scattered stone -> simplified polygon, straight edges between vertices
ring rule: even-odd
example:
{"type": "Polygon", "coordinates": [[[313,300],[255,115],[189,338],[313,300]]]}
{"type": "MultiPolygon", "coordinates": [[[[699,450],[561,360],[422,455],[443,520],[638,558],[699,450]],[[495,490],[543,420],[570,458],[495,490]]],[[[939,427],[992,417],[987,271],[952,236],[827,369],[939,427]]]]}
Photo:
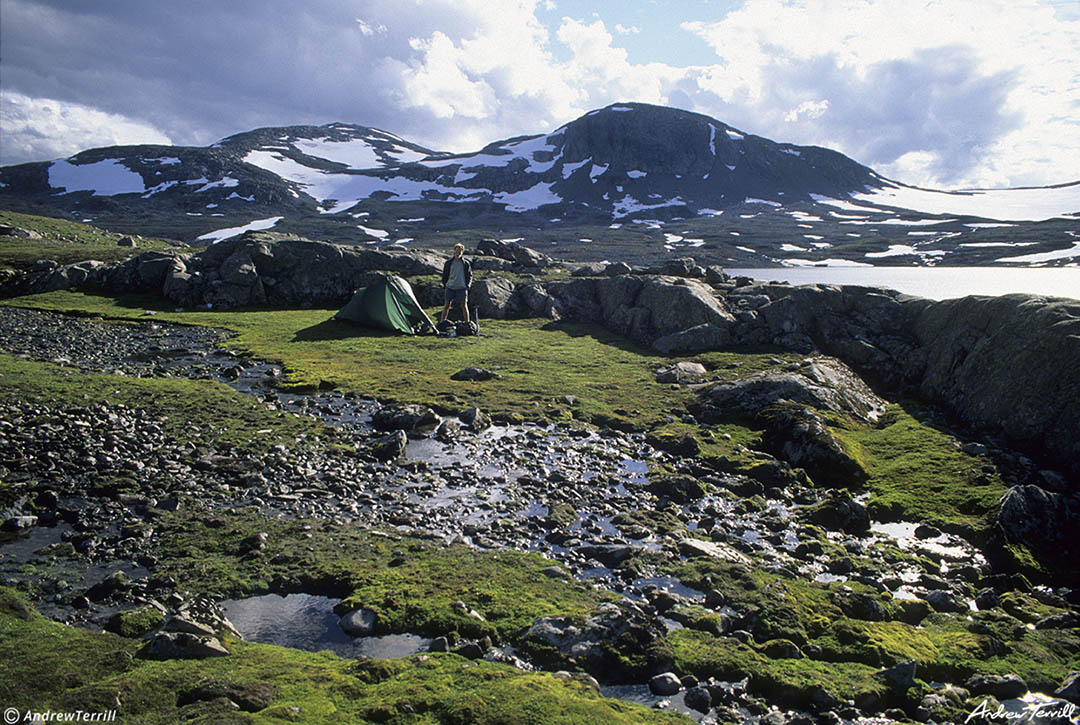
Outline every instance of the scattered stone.
{"type": "Polygon", "coordinates": [[[160,632],[155,635],[138,651],[137,656],[147,659],[159,660],[180,659],[204,659],[212,657],[226,656],[230,654],[215,637],[202,637],[187,633],[160,632]]]}
{"type": "Polygon", "coordinates": [[[913,660],[909,660],[875,672],[875,677],[885,682],[893,691],[902,692],[915,685],[916,669],[916,664],[913,660]]]}
{"type": "Polygon", "coordinates": [[[707,369],[702,364],[688,361],[681,361],[673,365],[656,370],[655,377],[658,382],[666,384],[674,383],[679,384],[699,383],[705,380],[708,373],[707,369]]]}
{"type": "Polygon", "coordinates": [[[482,368],[470,366],[455,373],[450,378],[456,381],[469,381],[478,382],[501,378],[500,375],[492,371],[482,368]]]}
{"type": "Polygon", "coordinates": [[[999,700],[1007,700],[1021,697],[1027,693],[1029,689],[1025,681],[1017,675],[1012,674],[1003,676],[993,675],[975,675],[965,683],[965,687],[970,690],[973,695],[989,695],[999,700]]]}
{"type": "Polygon", "coordinates": [[[16,532],[25,531],[37,525],[38,521],[38,516],[25,515],[7,518],[0,527],[3,531],[12,532],[16,532]]]}
{"type": "Polygon", "coordinates": [[[348,613],[339,620],[339,625],[344,632],[353,637],[364,637],[372,635],[375,631],[376,625],[376,613],[370,610],[361,608],[348,613]]]}
{"type": "Polygon", "coordinates": [[[687,707],[698,712],[707,713],[712,707],[712,697],[709,690],[705,687],[695,686],[686,690],[684,697],[684,701],[687,707]]]}
{"type": "Polygon", "coordinates": [[[1071,672],[1063,681],[1060,687],[1054,692],[1054,696],[1060,698],[1067,700],[1073,704],[1080,705],[1080,672],[1071,672]]]}
{"type": "Polygon", "coordinates": [[[654,695],[661,696],[670,696],[676,694],[681,691],[682,687],[681,681],[674,673],[666,672],[652,677],[648,682],[650,690],[654,695]]]}

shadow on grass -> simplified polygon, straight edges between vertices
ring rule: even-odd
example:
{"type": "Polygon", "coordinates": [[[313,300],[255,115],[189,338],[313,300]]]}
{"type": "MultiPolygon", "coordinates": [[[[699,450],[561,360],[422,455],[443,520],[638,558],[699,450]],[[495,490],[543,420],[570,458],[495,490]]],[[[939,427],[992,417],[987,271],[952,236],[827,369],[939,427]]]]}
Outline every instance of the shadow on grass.
{"type": "Polygon", "coordinates": [[[303,342],[337,340],[364,337],[375,338],[402,337],[400,333],[337,320],[332,318],[314,325],[297,331],[291,342],[303,342]]]}

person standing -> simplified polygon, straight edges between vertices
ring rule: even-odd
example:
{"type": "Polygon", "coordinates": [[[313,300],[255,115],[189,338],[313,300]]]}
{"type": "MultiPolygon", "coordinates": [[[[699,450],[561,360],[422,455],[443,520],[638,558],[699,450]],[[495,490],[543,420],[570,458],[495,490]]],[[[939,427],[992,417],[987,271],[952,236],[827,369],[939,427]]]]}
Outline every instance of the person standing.
{"type": "Polygon", "coordinates": [[[465,246],[459,243],[455,245],[452,257],[444,265],[442,279],[445,288],[444,295],[445,303],[440,322],[447,320],[452,304],[459,304],[461,308],[463,319],[466,323],[470,321],[468,306],[468,289],[471,284],[472,275],[471,264],[464,257],[465,246]]]}

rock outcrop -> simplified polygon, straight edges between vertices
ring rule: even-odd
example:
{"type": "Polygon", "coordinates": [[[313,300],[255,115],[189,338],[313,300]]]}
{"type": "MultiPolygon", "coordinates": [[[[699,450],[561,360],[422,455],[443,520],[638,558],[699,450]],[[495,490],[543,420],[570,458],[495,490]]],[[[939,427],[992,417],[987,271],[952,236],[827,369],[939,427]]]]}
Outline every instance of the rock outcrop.
{"type": "Polygon", "coordinates": [[[207,306],[225,308],[264,304],[275,305],[340,305],[375,272],[389,272],[406,276],[441,273],[443,256],[431,253],[380,251],[287,237],[270,232],[252,232],[214,245],[199,253],[185,255],[148,252],[121,264],[107,264],[91,261],[60,267],[41,274],[19,278],[0,289],[0,295],[11,296],[82,287],[103,289],[113,293],[139,293],[156,294],[184,307],[207,306]]]}

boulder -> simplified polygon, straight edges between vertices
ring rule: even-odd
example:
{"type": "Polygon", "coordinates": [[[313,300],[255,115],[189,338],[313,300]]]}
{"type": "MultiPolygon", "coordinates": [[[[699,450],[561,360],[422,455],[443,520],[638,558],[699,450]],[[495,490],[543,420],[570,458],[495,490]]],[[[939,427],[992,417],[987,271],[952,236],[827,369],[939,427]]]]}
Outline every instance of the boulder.
{"type": "Polygon", "coordinates": [[[397,461],[405,458],[408,439],[403,430],[397,430],[387,435],[377,438],[371,443],[369,452],[375,459],[383,461],[397,461]]]}
{"type": "Polygon", "coordinates": [[[712,697],[709,689],[705,687],[695,686],[687,690],[684,696],[684,701],[687,707],[698,712],[707,713],[712,707],[712,697]]]}
{"type": "Polygon", "coordinates": [[[646,489],[659,496],[668,498],[676,503],[683,504],[698,500],[705,495],[705,488],[697,479],[687,475],[664,475],[650,478],[646,489]]]}
{"type": "Polygon", "coordinates": [[[785,639],[773,639],[761,645],[760,650],[765,656],[771,659],[799,659],[804,656],[798,646],[792,641],[785,639]]]}
{"type": "Polygon", "coordinates": [[[1054,696],[1068,701],[1076,705],[1080,705],[1080,672],[1071,672],[1061,684],[1059,688],[1054,692],[1054,696]]]}
{"type": "Polygon", "coordinates": [[[968,297],[921,305],[911,327],[924,353],[911,373],[923,398],[941,403],[976,429],[1003,436],[1011,444],[1062,464],[1073,475],[1080,478],[1080,405],[1080,376],[1066,372],[1080,369],[1080,301],[1023,295],[1007,295],[999,297],[968,297]]]}
{"type": "Polygon", "coordinates": [[[937,612],[956,613],[963,613],[970,610],[966,603],[958,599],[955,595],[950,592],[942,590],[935,590],[927,593],[924,598],[927,603],[937,612]]]}
{"type": "Polygon", "coordinates": [[[200,636],[188,633],[158,632],[137,652],[137,656],[147,659],[158,660],[181,659],[204,659],[212,657],[229,656],[228,652],[215,637],[200,636]]]}
{"type": "Polygon", "coordinates": [[[729,545],[721,542],[708,541],[689,537],[679,541],[678,546],[679,553],[689,558],[714,558],[750,567],[751,563],[749,558],[729,545]]]}
{"type": "Polygon", "coordinates": [[[682,683],[678,676],[671,672],[666,672],[653,676],[648,683],[650,691],[655,695],[663,697],[670,696],[676,694],[682,690],[682,683]]]}
{"type": "Polygon", "coordinates": [[[0,526],[0,530],[11,532],[16,532],[25,531],[32,528],[37,525],[38,517],[29,515],[9,517],[0,526]]]}
{"type": "Polygon", "coordinates": [[[870,520],[869,515],[865,507],[853,499],[850,493],[845,489],[828,492],[820,503],[807,507],[799,511],[799,516],[808,520],[812,523],[829,530],[840,531],[856,535],[862,535],[868,532],[870,528],[870,520]]]}
{"type": "Polygon", "coordinates": [[[975,675],[965,683],[965,687],[974,695],[989,695],[999,700],[1015,699],[1026,695],[1029,689],[1025,681],[1016,674],[1002,675],[975,675]]]}
{"type": "Polygon", "coordinates": [[[361,608],[350,612],[343,616],[339,621],[339,625],[344,632],[353,637],[364,637],[374,634],[376,626],[376,613],[370,610],[361,608]]]}
{"type": "Polygon", "coordinates": [[[666,260],[660,264],[650,268],[646,271],[650,274],[694,278],[704,278],[706,275],[706,270],[702,267],[691,257],[683,257],[679,258],[666,260]]]}
{"type": "Polygon", "coordinates": [[[420,405],[406,405],[395,407],[383,407],[372,416],[372,426],[381,430],[400,430],[409,433],[422,433],[434,430],[442,422],[442,418],[431,409],[420,405]]]}
{"type": "Polygon", "coordinates": [[[794,403],[778,403],[759,412],[756,419],[764,425],[762,444],[764,449],[797,468],[804,468],[817,485],[836,487],[858,487],[866,482],[868,476],[859,461],[849,454],[843,444],[831,433],[825,420],[812,409],[806,406],[794,403]]]}
{"type": "Polygon", "coordinates": [[[887,403],[876,395],[862,379],[843,362],[832,358],[816,357],[807,361],[795,371],[764,373],[714,386],[700,393],[696,402],[697,409],[705,416],[714,419],[724,418],[734,410],[753,417],[769,406],[782,401],[801,404],[821,410],[845,414],[867,423],[877,422],[887,403]]]}
{"type": "Polygon", "coordinates": [[[665,355],[691,354],[724,348],[732,342],[732,336],[729,326],[706,323],[660,337],[653,342],[652,347],[655,351],[665,355]]]}
{"type": "Polygon", "coordinates": [[[485,381],[502,377],[495,372],[482,368],[469,366],[451,375],[451,379],[457,381],[485,381]]]}
{"type": "Polygon", "coordinates": [[[469,301],[481,318],[494,319],[504,319],[508,316],[510,300],[513,296],[515,287],[514,283],[502,277],[486,277],[482,279],[474,280],[469,291],[469,301]]]}
{"type": "Polygon", "coordinates": [[[682,384],[702,382],[709,373],[703,364],[689,361],[681,361],[673,365],[662,368],[655,372],[657,382],[682,384]]]}
{"type": "Polygon", "coordinates": [[[223,698],[235,704],[239,710],[246,712],[258,712],[270,706],[279,691],[275,685],[263,682],[237,682],[208,679],[198,683],[195,687],[180,691],[177,704],[182,707],[194,703],[219,700],[223,698]]]}
{"type": "Polygon", "coordinates": [[[491,256],[510,261],[521,267],[534,268],[542,268],[553,266],[554,262],[551,258],[516,242],[486,238],[477,243],[476,254],[491,256]]]}
{"type": "Polygon", "coordinates": [[[915,678],[917,669],[916,664],[913,660],[908,660],[878,671],[873,675],[887,685],[892,692],[904,692],[909,688],[914,687],[916,683],[915,678]]]}
{"type": "Polygon", "coordinates": [[[1075,532],[1080,524],[1080,497],[1076,494],[1055,493],[1033,485],[1012,486],[1002,497],[997,515],[996,530],[999,536],[1005,543],[1020,544],[1028,548],[1038,560],[1066,563],[1073,561],[1077,551],[1075,532]]]}
{"type": "Polygon", "coordinates": [[[587,544],[576,547],[575,551],[587,559],[594,559],[609,568],[616,568],[635,554],[643,550],[644,547],[626,544],[587,544]]]}
{"type": "Polygon", "coordinates": [[[473,407],[460,414],[459,418],[469,429],[475,432],[479,432],[485,430],[491,426],[491,418],[477,407],[473,407]]]}

